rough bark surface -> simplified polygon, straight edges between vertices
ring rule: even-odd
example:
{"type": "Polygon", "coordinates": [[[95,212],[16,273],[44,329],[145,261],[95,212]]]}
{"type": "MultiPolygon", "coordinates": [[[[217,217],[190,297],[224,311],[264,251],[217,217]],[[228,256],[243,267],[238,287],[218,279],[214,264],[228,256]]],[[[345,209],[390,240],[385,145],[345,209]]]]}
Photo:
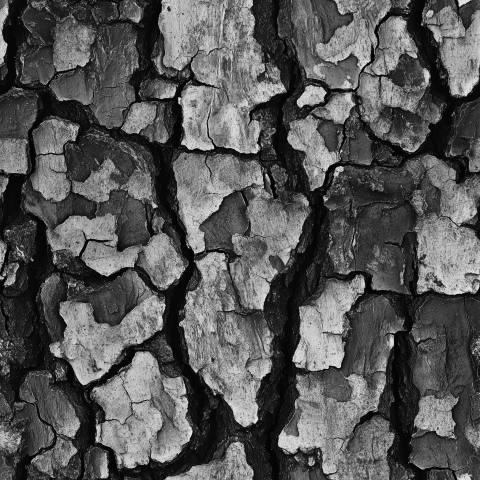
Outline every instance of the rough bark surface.
{"type": "Polygon", "coordinates": [[[0,480],[480,480],[480,0],[0,0],[0,480]]]}

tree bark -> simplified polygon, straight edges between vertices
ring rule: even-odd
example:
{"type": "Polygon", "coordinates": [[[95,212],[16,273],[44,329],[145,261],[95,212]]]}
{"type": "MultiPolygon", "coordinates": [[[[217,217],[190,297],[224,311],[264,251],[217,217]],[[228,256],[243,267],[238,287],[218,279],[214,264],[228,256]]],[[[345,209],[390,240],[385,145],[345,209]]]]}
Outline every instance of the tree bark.
{"type": "Polygon", "coordinates": [[[0,0],[0,476],[1,480],[198,480],[202,479],[265,480],[480,480],[480,234],[478,212],[480,197],[480,0],[189,0],[77,0],[0,0]]]}

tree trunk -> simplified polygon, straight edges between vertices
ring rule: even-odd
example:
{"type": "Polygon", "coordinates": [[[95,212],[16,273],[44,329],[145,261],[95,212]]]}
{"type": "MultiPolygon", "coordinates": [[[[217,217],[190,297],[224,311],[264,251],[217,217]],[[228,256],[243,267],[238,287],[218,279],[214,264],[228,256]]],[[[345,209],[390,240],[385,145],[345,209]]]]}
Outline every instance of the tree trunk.
{"type": "Polygon", "coordinates": [[[480,480],[480,231],[478,215],[480,196],[480,0],[156,0],[0,0],[0,479],[5,480],[215,480],[391,480],[424,479],[480,480]]]}

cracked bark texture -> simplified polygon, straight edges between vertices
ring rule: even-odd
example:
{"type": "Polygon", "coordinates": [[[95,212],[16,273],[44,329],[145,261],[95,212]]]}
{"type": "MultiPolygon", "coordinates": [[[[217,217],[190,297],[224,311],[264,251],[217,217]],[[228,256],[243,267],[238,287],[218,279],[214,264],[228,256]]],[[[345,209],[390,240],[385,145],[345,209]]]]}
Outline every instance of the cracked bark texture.
{"type": "Polygon", "coordinates": [[[0,480],[445,480],[480,480],[480,86],[480,0],[68,0],[0,0],[0,480]]]}

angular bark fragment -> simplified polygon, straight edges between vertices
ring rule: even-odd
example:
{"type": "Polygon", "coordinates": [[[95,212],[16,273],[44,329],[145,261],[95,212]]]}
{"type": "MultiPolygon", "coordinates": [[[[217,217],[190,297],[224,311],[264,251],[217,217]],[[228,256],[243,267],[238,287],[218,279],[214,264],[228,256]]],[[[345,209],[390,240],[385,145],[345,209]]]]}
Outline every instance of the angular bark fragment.
{"type": "Polygon", "coordinates": [[[291,121],[288,141],[293,148],[304,153],[305,157],[303,163],[309,182],[310,189],[313,190],[323,185],[328,168],[340,161],[340,150],[344,139],[343,126],[349,117],[351,111],[355,104],[351,93],[333,95],[324,107],[318,107],[306,119],[291,121]]]}
{"type": "Polygon", "coordinates": [[[196,262],[202,278],[196,290],[188,293],[185,308],[185,317],[181,323],[184,332],[189,354],[189,363],[194,370],[198,371],[207,384],[216,392],[220,393],[232,409],[236,421],[243,426],[249,426],[258,420],[258,409],[256,397],[262,378],[271,371],[272,344],[273,336],[261,312],[251,313],[244,313],[237,299],[226,256],[219,253],[211,253],[196,262]]]}
{"type": "Polygon", "coordinates": [[[53,47],[53,61],[56,71],[60,72],[78,67],[83,67],[90,61],[91,53],[91,47],[95,40],[95,30],[87,25],[80,24],[73,16],[64,18],[56,24],[54,35],[55,40],[53,47]]]}
{"type": "Polygon", "coordinates": [[[454,430],[455,424],[452,415],[452,409],[458,402],[458,398],[453,397],[449,391],[444,397],[439,399],[432,395],[429,395],[421,398],[419,404],[419,411],[415,419],[415,426],[417,429],[415,436],[419,436],[428,431],[435,432],[438,436],[450,438],[455,438],[454,430]]]}
{"type": "Polygon", "coordinates": [[[272,282],[275,277],[289,267],[292,262],[294,251],[299,242],[305,221],[310,212],[309,203],[303,195],[283,191],[275,198],[264,190],[257,187],[247,191],[247,199],[248,203],[246,213],[250,228],[243,234],[236,233],[232,237],[235,252],[238,256],[230,265],[231,275],[242,307],[255,310],[262,310],[272,282]]]}
{"type": "Polygon", "coordinates": [[[463,2],[458,3],[452,0],[429,0],[423,11],[422,23],[432,32],[439,49],[441,62],[446,70],[450,92],[454,97],[466,97],[478,83],[480,75],[480,38],[478,34],[480,27],[480,9],[477,1],[467,5],[463,2]]]}
{"type": "Polygon", "coordinates": [[[57,99],[60,101],[67,101],[73,99],[84,105],[91,105],[94,97],[94,89],[95,81],[93,75],[83,69],[78,69],[71,71],[56,75],[50,83],[49,86],[57,99]]]}
{"type": "Polygon", "coordinates": [[[99,447],[93,447],[85,454],[85,480],[104,480],[109,478],[108,455],[107,451],[99,447]]]}
{"type": "MultiPolygon", "coordinates": [[[[317,449],[322,449],[322,470],[327,475],[334,475],[338,473],[338,480],[355,476],[345,477],[340,473],[344,468],[346,476],[350,470],[362,472],[362,456],[361,452],[356,459],[354,437],[360,433],[354,428],[363,416],[370,412],[376,412],[387,381],[387,366],[393,344],[393,335],[403,329],[403,319],[399,317],[387,298],[382,296],[372,296],[361,303],[352,322],[352,332],[347,339],[345,348],[346,356],[340,370],[330,368],[317,373],[297,374],[296,385],[299,396],[295,403],[295,414],[279,436],[279,445],[286,453],[294,454],[300,451],[307,453],[317,449]]],[[[378,468],[384,468],[386,452],[393,440],[393,435],[389,434],[387,442],[381,448],[383,459],[378,468]]],[[[358,478],[369,478],[369,467],[358,478]]],[[[378,428],[373,426],[374,432],[378,428]]]]}
{"type": "Polygon", "coordinates": [[[37,455],[40,451],[49,447],[54,443],[55,439],[53,428],[41,420],[37,412],[36,406],[26,403],[17,402],[15,405],[15,414],[14,425],[25,423],[24,437],[26,443],[24,452],[31,457],[37,455]]]}
{"type": "Polygon", "coordinates": [[[476,173],[480,172],[480,100],[467,102],[460,106],[455,112],[453,118],[452,132],[450,138],[447,150],[447,155],[452,156],[459,156],[466,157],[469,161],[469,170],[476,173]]]}
{"type": "Polygon", "coordinates": [[[327,92],[323,87],[319,86],[311,85],[307,85],[304,92],[302,94],[297,100],[297,106],[301,108],[308,106],[315,106],[323,103],[327,92]]]}
{"type": "Polygon", "coordinates": [[[195,466],[185,473],[177,475],[170,476],[165,480],[202,480],[207,478],[214,479],[247,480],[253,480],[254,476],[254,471],[248,463],[246,458],[243,444],[239,442],[233,442],[227,448],[223,458],[213,460],[205,465],[195,466]]]}
{"type": "Polygon", "coordinates": [[[476,346],[480,331],[478,323],[480,304],[477,298],[449,298],[429,295],[417,302],[411,336],[414,342],[414,350],[409,360],[412,370],[413,383],[420,393],[419,405],[420,409],[415,422],[418,430],[411,442],[412,451],[410,457],[412,463],[422,469],[436,468],[451,469],[457,478],[467,474],[467,478],[476,478],[480,472],[480,458],[478,454],[479,425],[475,413],[475,392],[476,346]]]}
{"type": "Polygon", "coordinates": [[[1,301],[0,322],[0,375],[8,379],[12,370],[31,368],[35,365],[38,360],[38,354],[35,347],[36,343],[34,332],[35,316],[35,312],[33,304],[25,293],[28,287],[28,278],[24,268],[20,268],[18,263],[12,262],[16,272],[24,272],[18,275],[19,282],[7,285],[4,284],[4,291],[14,298],[2,297],[1,301]],[[16,283],[20,283],[19,288],[16,288],[16,283]]]}
{"type": "Polygon", "coordinates": [[[139,2],[135,0],[121,0],[119,7],[120,16],[120,20],[129,20],[136,24],[140,23],[143,17],[144,13],[143,3],[139,2]]]}
{"type": "Polygon", "coordinates": [[[429,132],[429,126],[440,121],[443,105],[439,102],[434,100],[430,91],[431,76],[429,71],[422,66],[417,48],[407,29],[407,23],[405,18],[394,16],[388,18],[379,28],[379,43],[373,63],[366,68],[360,77],[358,93],[362,101],[360,111],[362,118],[379,138],[399,146],[408,152],[414,152],[423,144],[429,132]]]}
{"type": "Polygon", "coordinates": [[[24,26],[28,33],[26,40],[21,46],[20,51],[20,74],[21,81],[25,84],[39,84],[46,85],[53,77],[55,73],[55,69],[53,63],[53,49],[55,25],[56,18],[52,12],[44,5],[29,1],[21,17],[24,26]]]}
{"type": "Polygon", "coordinates": [[[46,200],[51,200],[57,202],[64,200],[70,192],[71,188],[71,183],[67,176],[67,167],[64,154],[64,147],[67,142],[76,140],[79,129],[79,125],[54,117],[45,121],[33,131],[33,136],[36,155],[36,167],[30,179],[33,188],[41,193],[46,200]]]}
{"type": "Polygon", "coordinates": [[[50,345],[51,353],[60,358],[65,358],[72,366],[79,381],[84,385],[100,378],[108,372],[111,367],[121,359],[123,352],[127,347],[142,343],[163,328],[163,315],[165,307],[164,300],[152,295],[126,315],[119,325],[98,324],[95,320],[93,306],[88,303],[81,303],[73,301],[68,301],[60,303],[60,313],[67,326],[65,330],[63,340],[50,345]]]}
{"type": "Polygon", "coordinates": [[[411,261],[409,249],[404,246],[407,233],[414,231],[416,217],[414,209],[406,201],[415,189],[413,176],[407,171],[378,168],[371,170],[357,169],[349,166],[336,169],[334,179],[325,199],[325,204],[329,211],[329,238],[328,253],[333,264],[334,271],[344,275],[354,271],[365,271],[372,275],[372,287],[377,290],[387,290],[402,293],[408,293],[413,273],[406,268],[411,261]]]}
{"type": "Polygon", "coordinates": [[[39,155],[45,155],[49,154],[56,155],[64,154],[64,148],[67,142],[74,142],[77,138],[79,129],[79,125],[62,119],[57,117],[50,117],[45,120],[32,132],[36,154],[39,155]]]}
{"type": "Polygon", "coordinates": [[[417,289],[421,293],[431,290],[452,295],[467,293],[476,293],[480,286],[480,256],[479,251],[480,241],[472,230],[459,227],[447,218],[431,214],[417,223],[417,232],[419,267],[419,279],[417,289]]]}
{"type": "Polygon", "coordinates": [[[299,307],[300,319],[300,341],[294,355],[293,360],[297,367],[305,369],[312,372],[327,369],[331,367],[341,368],[344,356],[345,337],[349,329],[349,322],[345,315],[352,308],[356,301],[364,293],[365,285],[363,277],[359,275],[352,280],[345,282],[333,279],[327,280],[324,289],[306,304],[299,307]]]}
{"type": "Polygon", "coordinates": [[[162,143],[166,143],[169,139],[173,131],[173,127],[175,119],[172,110],[172,105],[170,104],[152,101],[146,101],[131,104],[124,123],[122,126],[122,130],[129,134],[139,134],[145,137],[151,142],[162,143]]]}
{"type": "Polygon", "coordinates": [[[125,268],[133,268],[138,258],[141,248],[138,246],[129,247],[120,252],[117,251],[116,246],[107,245],[101,242],[91,241],[86,246],[82,255],[82,259],[86,265],[104,276],[109,276],[125,268]]]}
{"type": "Polygon", "coordinates": [[[430,470],[427,475],[427,480],[454,480],[457,478],[460,480],[471,480],[471,477],[467,475],[462,475],[458,477],[455,477],[455,476],[451,470],[441,470],[433,469],[435,470],[430,470]]]}
{"type": "Polygon", "coordinates": [[[81,427],[80,411],[78,399],[75,403],[72,396],[52,385],[53,381],[52,375],[47,371],[35,371],[28,374],[20,389],[20,398],[24,401],[36,406],[40,419],[48,425],[52,427],[57,434],[74,439],[77,435],[81,427]]]}
{"type": "Polygon", "coordinates": [[[30,162],[28,150],[28,136],[29,132],[36,120],[38,112],[38,98],[35,93],[14,88],[0,98],[0,171],[7,174],[27,174],[30,167],[30,162]]]}
{"type": "Polygon", "coordinates": [[[183,111],[184,145],[190,149],[212,150],[214,146],[230,148],[242,153],[255,153],[259,151],[260,123],[250,119],[250,113],[256,106],[267,102],[274,96],[285,92],[277,66],[263,61],[261,49],[254,36],[255,18],[250,10],[252,4],[251,0],[243,0],[239,2],[224,2],[217,0],[207,5],[197,1],[193,2],[163,0],[159,22],[159,27],[164,39],[164,52],[160,60],[164,67],[180,71],[189,66],[201,86],[188,85],[183,91],[180,99],[183,111]]]}
{"type": "Polygon", "coordinates": [[[114,215],[108,214],[102,217],[97,217],[91,220],[86,217],[75,216],[71,216],[64,222],[50,232],[48,232],[48,239],[53,252],[60,251],[67,251],[76,256],[80,255],[84,248],[85,244],[90,240],[94,240],[104,242],[109,242],[111,246],[116,246],[118,238],[115,232],[116,223],[114,215]]]}
{"type": "Polygon", "coordinates": [[[92,67],[96,77],[95,93],[91,108],[100,123],[108,128],[120,127],[124,120],[123,114],[135,99],[134,90],[129,81],[133,73],[138,67],[138,52],[136,48],[136,32],[131,24],[121,23],[101,26],[98,32],[97,43],[94,52],[94,59],[92,67]]]}
{"type": "Polygon", "coordinates": [[[425,155],[408,163],[407,168],[417,180],[423,178],[417,190],[412,197],[411,202],[419,216],[425,216],[432,213],[449,219],[458,227],[464,224],[470,225],[474,223],[477,213],[477,204],[480,197],[480,177],[472,176],[457,184],[457,172],[442,161],[430,155],[425,155]]]}
{"type": "Polygon", "coordinates": [[[285,1],[279,21],[280,35],[285,38],[291,38],[297,50],[300,64],[305,71],[307,78],[322,80],[331,88],[342,89],[352,89],[357,88],[360,73],[371,60],[371,51],[377,47],[377,40],[375,32],[379,24],[393,6],[390,0],[373,1],[368,0],[361,3],[344,0],[328,0],[322,3],[310,0],[285,1]]]}
{"type": "Polygon", "coordinates": [[[328,371],[303,375],[297,375],[296,385],[299,396],[295,403],[297,413],[279,436],[279,445],[286,453],[293,454],[299,451],[308,452],[315,449],[321,449],[323,462],[322,466],[324,473],[328,475],[333,474],[337,471],[345,453],[342,447],[348,441],[361,417],[371,411],[376,411],[383,388],[382,382],[369,388],[365,379],[359,375],[351,378],[344,378],[340,372],[340,378],[344,385],[334,378],[331,382],[338,385],[337,390],[344,390],[338,401],[335,397],[340,393],[334,392],[330,393],[328,371]]]}
{"type": "Polygon", "coordinates": [[[203,278],[195,291],[188,293],[183,325],[192,368],[199,372],[210,387],[221,394],[232,409],[236,420],[243,426],[254,424],[258,420],[256,397],[262,379],[270,370],[271,343],[272,335],[261,312],[273,279],[289,265],[294,250],[299,241],[304,222],[309,212],[308,204],[303,196],[282,191],[276,199],[262,188],[263,178],[259,164],[254,161],[244,162],[230,155],[209,156],[193,154],[181,154],[174,163],[179,214],[186,227],[188,241],[195,253],[215,245],[234,251],[237,256],[230,264],[224,254],[210,253],[196,263],[203,278]],[[224,213],[231,209],[241,217],[231,222],[224,213]],[[221,229],[221,233],[211,234],[212,229],[221,229]],[[230,333],[225,332],[225,321],[230,333]]]}
{"type": "Polygon", "coordinates": [[[146,80],[141,84],[139,93],[142,100],[157,100],[174,99],[178,86],[174,81],[162,79],[153,79],[151,80],[146,80]]]}
{"type": "MultiPolygon", "coordinates": [[[[346,163],[364,165],[370,165],[374,158],[375,145],[365,130],[363,123],[360,119],[360,115],[356,109],[355,109],[345,123],[344,130],[344,138],[341,147],[340,155],[342,162],[346,163]]],[[[390,157],[388,160],[395,165],[394,161],[395,159],[390,157]]],[[[381,164],[380,160],[376,158],[379,164],[381,164]]]]}
{"type": "Polygon", "coordinates": [[[53,65],[53,49],[50,47],[31,47],[26,52],[21,54],[20,58],[21,68],[21,81],[25,84],[37,84],[46,85],[51,81],[55,74],[55,69],[53,65]]]}
{"type": "Polygon", "coordinates": [[[107,0],[103,0],[96,3],[92,10],[92,14],[94,19],[97,24],[108,23],[113,22],[119,20],[118,4],[107,0]]]}
{"type": "Polygon", "coordinates": [[[93,389],[90,397],[104,409],[106,419],[97,425],[96,440],[114,450],[118,468],[133,468],[138,465],[147,465],[151,459],[161,463],[173,461],[181,452],[190,439],[192,432],[188,415],[188,404],[185,383],[182,377],[170,378],[165,376],[160,372],[157,360],[149,352],[137,352],[131,363],[105,384],[93,389]]]}
{"type": "Polygon", "coordinates": [[[389,422],[380,416],[374,416],[372,419],[358,426],[355,430],[354,436],[350,439],[346,448],[346,452],[339,465],[337,472],[329,476],[333,480],[356,480],[385,479],[392,478],[390,475],[390,468],[387,453],[393,443],[395,435],[390,427],[389,422]]]}
{"type": "Polygon", "coordinates": [[[51,449],[35,457],[32,461],[28,469],[32,475],[35,475],[35,471],[45,474],[49,477],[46,478],[70,479],[74,480],[79,478],[81,471],[81,460],[77,449],[70,440],[58,436],[55,446],[51,449]]]}
{"type": "Polygon", "coordinates": [[[147,272],[152,282],[161,290],[165,290],[178,281],[187,267],[188,263],[178,250],[178,248],[170,237],[164,233],[160,233],[151,237],[150,241],[139,255],[137,265],[147,272]]]}

